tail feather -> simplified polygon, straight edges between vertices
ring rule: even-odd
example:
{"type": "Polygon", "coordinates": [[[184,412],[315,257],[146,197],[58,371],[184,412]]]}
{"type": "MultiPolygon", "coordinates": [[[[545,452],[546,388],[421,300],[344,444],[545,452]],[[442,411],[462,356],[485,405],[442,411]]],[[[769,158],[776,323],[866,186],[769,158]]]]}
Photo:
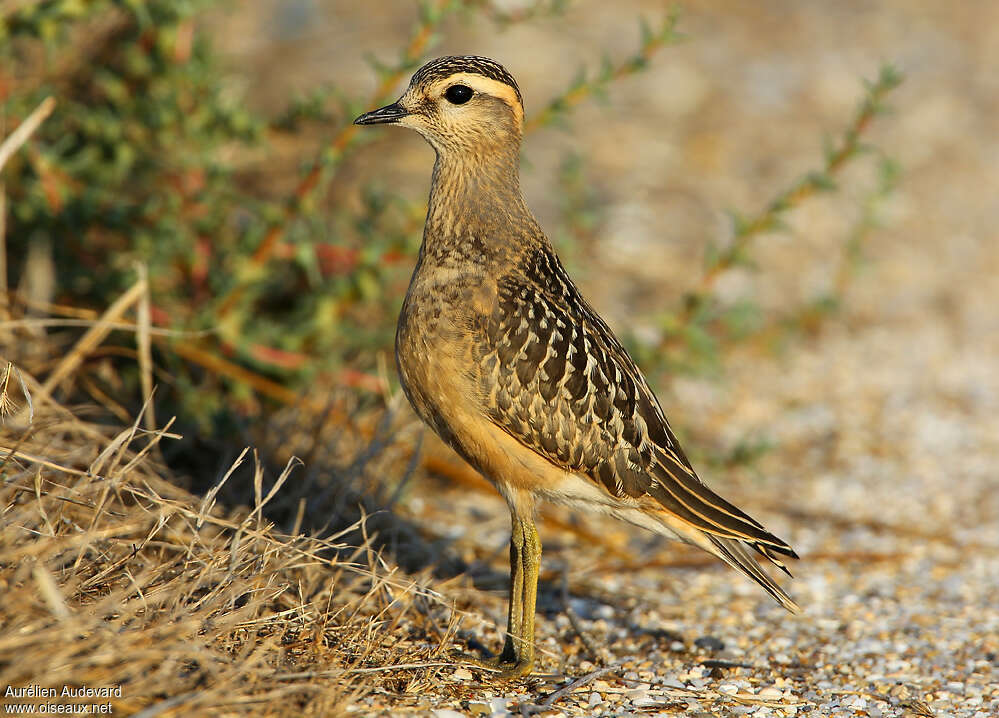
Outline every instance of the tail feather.
{"type": "Polygon", "coordinates": [[[669,511],[660,509],[659,511],[637,510],[613,514],[618,517],[662,534],[676,538],[684,542],[698,547],[719,558],[757,583],[792,614],[800,609],[779,584],[765,572],[750,549],[752,548],[790,576],[790,572],[778,555],[799,558],[793,549],[783,541],[773,536],[774,545],[718,535],[694,525],[669,511]]]}
{"type": "Polygon", "coordinates": [[[773,561],[772,553],[776,552],[796,558],[793,550],[783,541],[769,532],[757,521],[713,491],[667,452],[658,449],[655,453],[656,461],[649,469],[654,480],[647,490],[663,507],[691,525],[714,536],[729,539],[739,539],[757,547],[763,554],[773,561]]]}
{"type": "MultiPolygon", "coordinates": [[[[790,612],[795,613],[800,610],[799,606],[795,603],[779,584],[774,581],[761,567],[755,557],[750,553],[748,545],[740,540],[721,537],[713,534],[705,534],[713,548],[712,552],[735,569],[752,579],[771,595],[774,599],[790,612]]],[[[790,573],[784,564],[770,552],[771,547],[752,544],[754,548],[789,575],[790,573]]]]}
{"type": "MultiPolygon", "coordinates": [[[[773,547],[756,544],[752,544],[752,548],[756,550],[758,553],[766,558],[788,576],[793,578],[793,576],[783,561],[776,556],[773,547]]],[[[780,552],[797,559],[798,557],[796,553],[788,547],[787,551],[780,552]]]]}

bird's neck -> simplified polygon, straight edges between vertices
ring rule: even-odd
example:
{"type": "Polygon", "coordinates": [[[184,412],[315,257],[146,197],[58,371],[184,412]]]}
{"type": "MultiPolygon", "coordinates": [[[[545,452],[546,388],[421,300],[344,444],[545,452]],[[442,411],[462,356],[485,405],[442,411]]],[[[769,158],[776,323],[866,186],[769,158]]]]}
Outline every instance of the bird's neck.
{"type": "MultiPolygon", "coordinates": [[[[519,179],[519,152],[515,150],[470,156],[438,152],[433,175],[424,239],[423,254],[428,257],[453,257],[458,247],[489,255],[504,255],[521,243],[535,241],[540,230],[521,193],[519,179]]],[[[458,255],[467,254],[459,250],[458,255]]]]}

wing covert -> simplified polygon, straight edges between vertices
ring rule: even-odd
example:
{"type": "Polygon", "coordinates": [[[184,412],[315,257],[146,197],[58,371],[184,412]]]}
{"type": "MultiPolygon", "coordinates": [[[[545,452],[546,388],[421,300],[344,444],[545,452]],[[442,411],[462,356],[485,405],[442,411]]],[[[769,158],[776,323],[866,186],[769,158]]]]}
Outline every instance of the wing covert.
{"type": "Polygon", "coordinates": [[[565,470],[587,476],[617,499],[651,496],[665,509],[709,534],[749,541],[781,550],[787,546],[740,510],[714,493],[699,480],[678,444],[657,401],[631,357],[578,292],[551,250],[538,250],[520,271],[499,280],[495,309],[483,328],[479,380],[490,420],[526,446],[565,470]]]}

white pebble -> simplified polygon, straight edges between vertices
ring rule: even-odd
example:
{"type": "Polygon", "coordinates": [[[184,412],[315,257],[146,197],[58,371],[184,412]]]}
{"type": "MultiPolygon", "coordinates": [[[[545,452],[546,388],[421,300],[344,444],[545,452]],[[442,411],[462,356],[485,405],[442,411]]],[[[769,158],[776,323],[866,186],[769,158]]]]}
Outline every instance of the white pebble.
{"type": "Polygon", "coordinates": [[[614,618],[615,612],[612,606],[605,604],[600,604],[593,613],[596,618],[608,620],[614,618]]]}
{"type": "Polygon", "coordinates": [[[846,696],[842,702],[843,706],[852,708],[858,710],[863,710],[866,708],[867,702],[865,698],[861,696],[846,696]]]}
{"type": "Polygon", "coordinates": [[[757,694],[759,698],[770,701],[777,701],[783,699],[783,692],[780,690],[772,686],[768,686],[760,690],[758,694],[757,694]]]}
{"type": "Polygon", "coordinates": [[[647,688],[640,688],[627,691],[626,696],[630,702],[634,702],[648,697],[649,691],[647,688]]]}

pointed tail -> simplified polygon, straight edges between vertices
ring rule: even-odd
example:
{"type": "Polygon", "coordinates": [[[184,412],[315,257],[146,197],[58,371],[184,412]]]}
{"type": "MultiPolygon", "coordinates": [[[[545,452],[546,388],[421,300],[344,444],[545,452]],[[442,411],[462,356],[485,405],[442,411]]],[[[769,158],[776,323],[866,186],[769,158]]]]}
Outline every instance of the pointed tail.
{"type": "MultiPolygon", "coordinates": [[[[795,613],[799,611],[799,607],[790,597],[761,567],[755,557],[749,550],[749,545],[740,540],[721,537],[716,535],[705,533],[711,545],[709,550],[731,566],[755,581],[779,603],[790,612],[795,613]]],[[[790,576],[790,573],[784,564],[765,546],[753,545],[756,550],[790,576]]]]}

